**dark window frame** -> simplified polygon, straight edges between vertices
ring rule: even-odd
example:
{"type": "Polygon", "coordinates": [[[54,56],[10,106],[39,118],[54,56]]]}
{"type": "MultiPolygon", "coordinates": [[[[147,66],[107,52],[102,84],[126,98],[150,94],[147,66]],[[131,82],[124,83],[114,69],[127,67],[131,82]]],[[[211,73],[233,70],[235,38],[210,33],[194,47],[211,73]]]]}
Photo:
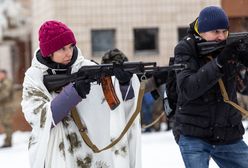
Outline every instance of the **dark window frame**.
{"type": "Polygon", "coordinates": [[[178,27],[177,31],[178,35],[178,40],[177,38],[178,42],[184,38],[187,34],[188,27],[186,26],[184,27],[178,27]]]}
{"type": "Polygon", "coordinates": [[[107,50],[115,48],[116,44],[116,29],[110,28],[112,29],[92,29],[91,32],[91,51],[93,56],[102,56],[107,50]],[[112,33],[112,37],[108,38],[105,38],[103,37],[104,35],[100,33],[112,33]],[[106,42],[105,40],[109,40],[110,46],[107,46],[108,41],[106,42]],[[104,46],[100,46],[101,44],[106,45],[104,46]],[[104,44],[105,42],[106,44],[104,44]],[[96,37],[97,36],[99,37],[96,37]],[[100,48],[97,48],[98,47],[100,48]]]}
{"type": "Polygon", "coordinates": [[[159,28],[157,27],[151,27],[147,28],[134,28],[133,31],[133,35],[134,39],[133,44],[134,54],[137,55],[148,55],[159,54],[159,28]],[[151,47],[149,43],[152,43],[152,45],[151,47]],[[137,41],[140,40],[142,41],[137,41]]]}

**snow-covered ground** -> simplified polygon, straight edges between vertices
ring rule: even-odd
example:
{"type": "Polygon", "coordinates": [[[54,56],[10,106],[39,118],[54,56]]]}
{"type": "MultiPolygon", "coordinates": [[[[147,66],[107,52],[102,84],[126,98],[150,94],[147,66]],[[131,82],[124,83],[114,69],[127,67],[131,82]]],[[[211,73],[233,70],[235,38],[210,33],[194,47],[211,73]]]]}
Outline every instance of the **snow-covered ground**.
{"type": "MultiPolygon", "coordinates": [[[[152,168],[150,167],[159,168],[183,168],[184,166],[180,153],[179,149],[177,145],[174,140],[172,132],[167,132],[161,131],[163,132],[146,133],[142,135],[142,160],[143,168],[152,168]]],[[[13,147],[4,149],[0,149],[0,168],[14,168],[19,167],[26,168],[30,168],[28,162],[28,154],[27,149],[29,134],[29,132],[18,132],[20,131],[14,133],[13,138],[13,147]]],[[[210,161],[210,168],[218,168],[218,166],[212,161],[210,161]]],[[[244,136],[244,140],[248,143],[248,130],[244,136]]],[[[3,142],[4,136],[2,133],[0,136],[0,146],[3,142]]],[[[248,123],[243,123],[247,127],[248,123]]]]}

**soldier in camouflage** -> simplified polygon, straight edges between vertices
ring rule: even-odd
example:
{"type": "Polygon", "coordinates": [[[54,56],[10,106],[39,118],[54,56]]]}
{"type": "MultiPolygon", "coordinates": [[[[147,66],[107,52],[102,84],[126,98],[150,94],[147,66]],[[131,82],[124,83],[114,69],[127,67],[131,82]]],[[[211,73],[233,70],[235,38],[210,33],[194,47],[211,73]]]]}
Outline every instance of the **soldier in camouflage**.
{"type": "Polygon", "coordinates": [[[102,64],[115,63],[122,63],[128,61],[128,59],[124,53],[119,50],[120,49],[115,48],[115,49],[110,50],[106,52],[102,58],[101,64],[102,62],[102,64]]]}
{"type": "Polygon", "coordinates": [[[13,94],[13,85],[11,80],[7,78],[7,72],[4,70],[0,70],[0,123],[3,127],[4,131],[5,131],[6,135],[3,146],[1,146],[2,148],[5,147],[11,147],[12,143],[12,137],[13,129],[11,124],[12,124],[11,116],[13,112],[12,104],[13,94]]]}

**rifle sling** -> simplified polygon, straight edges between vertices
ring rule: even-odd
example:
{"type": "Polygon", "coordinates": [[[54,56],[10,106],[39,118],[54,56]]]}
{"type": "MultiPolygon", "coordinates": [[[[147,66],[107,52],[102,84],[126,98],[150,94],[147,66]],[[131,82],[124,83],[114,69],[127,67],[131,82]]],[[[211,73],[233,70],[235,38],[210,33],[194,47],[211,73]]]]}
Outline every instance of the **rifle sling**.
{"type": "MultiPolygon", "coordinates": [[[[224,102],[229,104],[240,111],[244,116],[248,116],[248,111],[243,108],[236,103],[230,100],[226,90],[225,87],[224,83],[222,79],[219,79],[218,82],[221,92],[223,99],[224,102]]],[[[214,59],[210,56],[207,57],[211,59],[210,60],[214,59]]]]}
{"type": "Polygon", "coordinates": [[[248,111],[243,108],[234,102],[229,99],[227,92],[225,88],[224,83],[222,79],[219,79],[218,82],[220,87],[221,93],[223,97],[224,102],[229,104],[231,105],[240,111],[243,115],[248,116],[248,111]]]}
{"type": "Polygon", "coordinates": [[[124,128],[119,136],[119,137],[114,140],[108,145],[101,149],[98,148],[90,139],[87,133],[87,129],[85,125],[81,122],[79,115],[76,109],[77,108],[73,108],[71,113],[74,121],[79,130],[80,133],[84,141],[87,145],[88,147],[92,149],[94,153],[99,153],[112,147],[119,142],[126,133],[131,126],[138,115],[140,113],[142,105],[142,101],[145,90],[145,85],[146,81],[141,81],[140,86],[138,97],[136,110],[134,112],[124,128]]]}
{"type": "Polygon", "coordinates": [[[153,126],[158,122],[159,122],[161,118],[165,115],[165,112],[161,112],[160,114],[155,120],[148,124],[147,125],[143,125],[142,128],[145,129],[149,128],[153,126]]]}

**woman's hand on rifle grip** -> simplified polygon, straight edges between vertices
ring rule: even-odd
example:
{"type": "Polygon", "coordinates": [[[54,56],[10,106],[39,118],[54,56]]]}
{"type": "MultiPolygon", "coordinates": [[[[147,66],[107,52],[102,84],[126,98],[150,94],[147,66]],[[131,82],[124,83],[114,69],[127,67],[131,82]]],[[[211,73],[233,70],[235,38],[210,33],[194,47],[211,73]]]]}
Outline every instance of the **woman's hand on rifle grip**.
{"type": "Polygon", "coordinates": [[[77,80],[76,82],[75,80],[74,86],[76,90],[80,97],[81,96],[84,100],[86,97],[86,95],[88,95],[90,91],[90,86],[91,88],[90,82],[86,80],[77,80]]]}

